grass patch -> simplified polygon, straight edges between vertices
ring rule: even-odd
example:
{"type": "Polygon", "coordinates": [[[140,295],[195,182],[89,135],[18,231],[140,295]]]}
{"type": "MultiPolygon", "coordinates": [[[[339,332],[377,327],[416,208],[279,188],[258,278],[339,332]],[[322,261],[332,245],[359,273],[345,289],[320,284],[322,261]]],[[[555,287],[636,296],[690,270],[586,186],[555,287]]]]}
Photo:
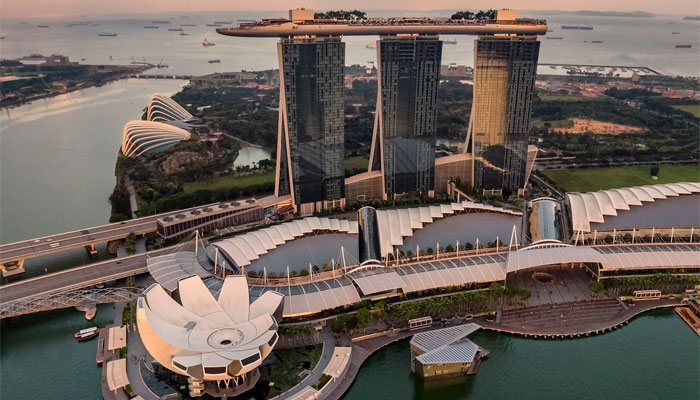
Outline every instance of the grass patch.
{"type": "Polygon", "coordinates": [[[274,386],[270,388],[267,398],[276,396],[290,389],[299,383],[302,379],[298,374],[307,368],[311,372],[321,357],[323,347],[321,343],[317,345],[283,349],[274,349],[266,360],[266,364],[260,367],[261,376],[260,380],[265,381],[274,382],[274,386]]]}
{"type": "Polygon", "coordinates": [[[367,170],[368,166],[369,159],[365,157],[358,156],[354,157],[349,157],[344,160],[344,168],[347,170],[362,169],[367,170]]]}
{"type": "Polygon", "coordinates": [[[247,176],[237,176],[229,175],[217,177],[209,180],[204,180],[195,182],[191,182],[183,184],[183,191],[186,193],[192,193],[198,190],[207,190],[228,189],[235,188],[244,189],[248,187],[259,186],[269,184],[273,184],[275,180],[275,172],[271,170],[260,174],[255,174],[247,176]]]}
{"type": "Polygon", "coordinates": [[[540,99],[545,102],[554,101],[576,102],[583,101],[602,101],[606,99],[602,97],[586,97],[582,96],[564,95],[559,96],[555,95],[546,95],[544,96],[539,96],[540,99]]]}
{"type": "Polygon", "coordinates": [[[565,120],[559,120],[545,121],[541,120],[533,122],[533,126],[537,128],[542,128],[546,127],[554,129],[566,129],[574,127],[574,121],[567,119],[565,120]],[[549,126],[545,125],[549,123],[549,126]]]}
{"type": "Polygon", "coordinates": [[[687,104],[685,105],[673,105],[672,107],[682,111],[687,112],[691,114],[697,118],[700,118],[700,104],[687,104]]]}
{"type": "Polygon", "coordinates": [[[566,191],[586,192],[632,186],[665,183],[671,183],[687,181],[692,181],[696,182],[700,180],[700,165],[661,165],[658,176],[658,180],[653,180],[650,171],[650,166],[639,166],[581,169],[545,170],[541,172],[559,187],[566,191]]]}

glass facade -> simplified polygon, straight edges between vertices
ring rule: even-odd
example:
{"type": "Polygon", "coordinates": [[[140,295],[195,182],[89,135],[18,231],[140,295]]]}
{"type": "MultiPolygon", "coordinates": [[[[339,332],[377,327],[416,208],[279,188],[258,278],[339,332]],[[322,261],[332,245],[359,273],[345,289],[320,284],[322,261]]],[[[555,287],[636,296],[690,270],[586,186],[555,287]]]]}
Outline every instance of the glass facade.
{"type": "Polygon", "coordinates": [[[345,45],[339,37],[326,37],[324,38],[290,38],[281,40],[279,53],[283,82],[284,115],[280,120],[280,124],[284,124],[279,134],[285,135],[285,139],[281,139],[279,190],[279,195],[290,194],[290,185],[296,204],[301,204],[342,199],[344,195],[344,112],[343,106],[345,45]]]}
{"type": "Polygon", "coordinates": [[[379,47],[381,111],[377,113],[378,129],[374,135],[373,170],[384,170],[384,189],[387,196],[409,192],[426,192],[434,189],[435,140],[437,111],[437,100],[442,50],[442,41],[436,36],[386,36],[380,38],[379,47]]]}
{"type": "Polygon", "coordinates": [[[475,43],[474,101],[472,119],[472,134],[475,165],[475,186],[487,191],[516,190],[523,187],[525,183],[528,140],[531,117],[531,107],[540,43],[536,37],[481,36],[475,43]]]}
{"type": "Polygon", "coordinates": [[[359,261],[362,263],[368,260],[381,260],[381,252],[378,223],[376,216],[376,210],[372,207],[362,207],[358,212],[358,229],[359,251],[359,261]]]}

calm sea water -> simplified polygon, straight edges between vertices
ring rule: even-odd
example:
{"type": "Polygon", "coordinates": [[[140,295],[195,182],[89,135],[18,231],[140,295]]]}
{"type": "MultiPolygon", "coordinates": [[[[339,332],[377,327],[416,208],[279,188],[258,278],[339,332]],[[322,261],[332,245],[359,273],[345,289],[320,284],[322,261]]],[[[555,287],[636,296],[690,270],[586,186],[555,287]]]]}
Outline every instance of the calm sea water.
{"type": "Polygon", "coordinates": [[[415,378],[409,370],[410,354],[408,340],[403,340],[383,348],[368,359],[343,400],[424,399],[458,400],[495,399],[697,399],[700,394],[699,340],[697,336],[671,308],[648,313],[632,321],[624,328],[602,335],[580,339],[564,340],[535,340],[483,331],[476,334],[473,341],[491,352],[481,365],[477,375],[426,383],[415,378]]]}
{"type": "MultiPolygon", "coordinates": [[[[36,53],[47,55],[57,53],[68,55],[74,60],[90,64],[126,64],[132,61],[164,62],[169,68],[149,71],[152,73],[187,74],[199,75],[214,72],[269,69],[278,66],[274,38],[241,38],[225,37],[215,33],[216,28],[205,25],[214,21],[231,20],[235,26],[238,19],[259,19],[286,15],[286,11],[270,12],[203,12],[185,15],[170,14],[93,16],[70,18],[45,18],[3,19],[0,34],[4,36],[0,56],[4,58],[14,58],[36,53]],[[168,20],[171,24],[160,24],[158,29],[143,29],[154,20],[168,20]],[[181,28],[180,24],[196,24],[192,27],[182,27],[189,36],[180,36],[179,32],[170,32],[168,28],[181,28]],[[67,27],[67,23],[88,21],[101,24],[67,27]],[[116,32],[118,37],[98,37],[97,33],[103,31],[116,32]],[[217,46],[204,47],[200,43],[206,38],[217,46]],[[210,64],[206,62],[214,58],[221,59],[221,64],[210,64]],[[51,26],[45,29],[36,28],[38,24],[51,26]]],[[[520,12],[519,16],[547,19],[552,36],[563,36],[563,40],[542,40],[540,61],[548,63],[567,63],[647,66],[664,73],[700,77],[698,21],[684,21],[681,16],[660,16],[652,18],[588,17],[568,13],[546,12],[520,12]],[[560,30],[561,25],[585,25],[594,27],[593,31],[560,30]],[[676,49],[675,44],[692,44],[692,49],[676,49]],[[603,40],[604,44],[593,44],[590,40],[603,40]]],[[[368,65],[376,60],[376,50],[364,47],[376,37],[346,37],[346,64],[368,65]]],[[[457,45],[444,45],[443,64],[473,65],[473,37],[459,36],[457,45]]],[[[369,11],[368,16],[448,16],[452,11],[413,12],[395,11],[369,11]]]]}

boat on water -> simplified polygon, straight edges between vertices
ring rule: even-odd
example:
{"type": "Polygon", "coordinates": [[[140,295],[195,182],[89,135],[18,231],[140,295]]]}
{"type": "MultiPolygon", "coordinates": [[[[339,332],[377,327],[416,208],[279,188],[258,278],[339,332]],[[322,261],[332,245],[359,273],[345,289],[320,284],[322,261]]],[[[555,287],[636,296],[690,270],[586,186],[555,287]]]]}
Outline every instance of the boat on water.
{"type": "Polygon", "coordinates": [[[81,58],[80,62],[81,61],[86,61],[86,58],[81,58]]]}
{"type": "Polygon", "coordinates": [[[181,28],[170,28],[167,30],[172,31],[177,31],[181,32],[184,30],[181,28]]]}
{"type": "Polygon", "coordinates": [[[600,40],[592,40],[591,43],[604,43],[604,41],[600,40]]]}
{"type": "Polygon", "coordinates": [[[445,44],[449,44],[453,45],[457,44],[457,40],[455,39],[446,39],[442,42],[445,44]]]}
{"type": "Polygon", "coordinates": [[[152,22],[152,23],[157,24],[170,24],[170,21],[164,20],[155,20],[153,21],[152,22]]]}
{"type": "Polygon", "coordinates": [[[210,46],[214,46],[216,44],[211,42],[210,42],[205,38],[202,43],[202,45],[206,47],[210,46]]]}
{"type": "Polygon", "coordinates": [[[157,26],[144,26],[145,29],[159,29],[159,27],[157,26]]]}
{"type": "Polygon", "coordinates": [[[183,32],[185,31],[181,31],[179,35],[182,36],[186,36],[190,34],[183,32]]]}
{"type": "Polygon", "coordinates": [[[563,37],[547,36],[546,35],[546,39],[551,40],[563,40],[563,37]]]}
{"type": "Polygon", "coordinates": [[[227,25],[232,24],[232,21],[215,21],[214,24],[227,25]]]}
{"type": "Polygon", "coordinates": [[[207,27],[220,27],[223,25],[219,24],[206,24],[207,27]]]}
{"type": "Polygon", "coordinates": [[[215,63],[219,63],[221,62],[220,59],[212,59],[208,60],[208,63],[212,64],[215,63]]]}
{"type": "Polygon", "coordinates": [[[84,329],[74,334],[74,337],[80,342],[86,341],[98,336],[99,332],[98,328],[96,327],[92,327],[90,328],[84,329]]]}
{"type": "Polygon", "coordinates": [[[680,32],[672,31],[673,36],[674,35],[676,35],[680,34],[680,32]]]}
{"type": "Polygon", "coordinates": [[[591,26],[585,26],[567,25],[563,25],[562,24],[561,29],[576,30],[593,30],[593,27],[591,26]]]}
{"type": "Polygon", "coordinates": [[[688,44],[678,44],[674,47],[677,48],[692,48],[692,45],[688,44]]]}
{"type": "Polygon", "coordinates": [[[377,47],[377,43],[375,42],[371,42],[366,45],[366,48],[368,48],[372,49],[377,47]]]}
{"type": "Polygon", "coordinates": [[[114,37],[118,36],[117,33],[111,32],[100,32],[99,31],[98,36],[105,37],[114,37]]]}
{"type": "Polygon", "coordinates": [[[38,28],[49,28],[49,26],[47,25],[38,25],[38,28]]]}

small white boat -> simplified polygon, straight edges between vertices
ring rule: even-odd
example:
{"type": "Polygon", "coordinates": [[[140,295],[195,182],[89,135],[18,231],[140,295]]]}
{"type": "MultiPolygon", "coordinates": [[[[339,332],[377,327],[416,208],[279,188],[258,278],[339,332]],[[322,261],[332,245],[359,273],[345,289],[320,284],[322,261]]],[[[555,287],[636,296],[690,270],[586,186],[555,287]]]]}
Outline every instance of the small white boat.
{"type": "Polygon", "coordinates": [[[99,335],[99,331],[97,327],[93,327],[85,329],[84,329],[74,334],[75,337],[79,342],[86,341],[95,337],[99,335]]]}

